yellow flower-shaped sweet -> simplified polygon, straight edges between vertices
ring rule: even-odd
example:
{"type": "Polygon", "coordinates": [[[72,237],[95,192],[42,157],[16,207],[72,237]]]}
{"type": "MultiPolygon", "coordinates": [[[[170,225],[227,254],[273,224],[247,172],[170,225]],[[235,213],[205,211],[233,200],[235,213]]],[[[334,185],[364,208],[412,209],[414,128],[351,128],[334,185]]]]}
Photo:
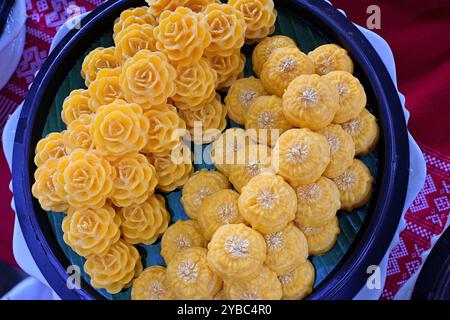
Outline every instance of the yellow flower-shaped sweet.
{"type": "Polygon", "coordinates": [[[63,122],[67,125],[73,121],[77,119],[84,114],[92,114],[93,110],[90,108],[89,103],[90,95],[88,90],[82,89],[72,90],[69,96],[65,98],[62,109],[61,116],[63,122]]]}
{"type": "Polygon", "coordinates": [[[370,113],[367,109],[364,109],[357,117],[349,121],[342,124],[342,128],[351,136],[355,144],[355,151],[357,155],[363,155],[367,154],[374,148],[378,141],[379,137],[379,127],[377,123],[377,120],[374,115],[370,113]]]}
{"type": "Polygon", "coordinates": [[[269,57],[276,49],[288,47],[291,48],[297,48],[296,44],[294,40],[288,37],[280,35],[268,37],[261,41],[254,49],[252,56],[253,69],[256,75],[259,77],[262,69],[263,64],[267,61],[269,57]]]}
{"type": "Polygon", "coordinates": [[[88,89],[89,95],[89,108],[94,112],[102,105],[110,104],[117,99],[123,99],[123,94],[120,85],[119,81],[119,77],[121,73],[121,68],[115,68],[113,69],[107,68],[100,70],[97,74],[96,80],[91,83],[88,89]]]}
{"type": "Polygon", "coordinates": [[[162,13],[159,19],[159,25],[154,29],[154,33],[156,40],[156,47],[159,51],[164,52],[168,56],[170,60],[178,65],[184,66],[195,63],[200,60],[205,50],[211,43],[211,34],[209,31],[209,27],[204,15],[193,12],[190,8],[178,7],[174,12],[166,11],[162,13]]]}
{"type": "Polygon", "coordinates": [[[141,151],[148,142],[147,133],[149,129],[149,120],[144,116],[142,108],[138,104],[132,103],[127,103],[122,100],[115,100],[113,103],[102,106],[98,109],[93,119],[90,129],[90,133],[95,147],[102,155],[111,159],[115,159],[130,153],[141,151]]]}
{"type": "Polygon", "coordinates": [[[115,211],[110,205],[106,205],[98,209],[93,209],[89,208],[81,209],[70,208],[67,215],[62,222],[62,229],[64,233],[64,241],[77,253],[82,256],[86,257],[94,255],[102,255],[106,253],[111,245],[117,242],[120,237],[120,231],[119,227],[121,222],[120,217],[116,215],[115,211]]]}
{"type": "Polygon", "coordinates": [[[245,116],[249,107],[256,98],[260,96],[267,95],[267,92],[262,84],[260,80],[253,77],[248,77],[250,78],[239,79],[231,86],[225,99],[225,103],[228,110],[228,114],[229,118],[239,124],[245,124],[245,116]]]}
{"type": "Polygon", "coordinates": [[[146,153],[151,153],[155,155],[167,155],[178,146],[182,138],[185,135],[186,123],[182,120],[173,106],[168,104],[162,104],[164,105],[155,106],[143,113],[150,123],[149,129],[147,131],[148,142],[143,150],[146,153]]]}
{"type": "Polygon", "coordinates": [[[211,43],[205,50],[205,56],[231,56],[235,51],[240,49],[244,44],[245,38],[246,24],[242,12],[227,4],[209,4],[204,11],[206,22],[208,23],[211,36],[211,43]]]}
{"type": "Polygon", "coordinates": [[[167,264],[180,252],[188,248],[195,247],[206,247],[207,242],[205,238],[202,234],[199,225],[193,220],[177,220],[174,224],[170,225],[162,237],[161,244],[161,255],[164,259],[167,264]]]}
{"type": "Polygon", "coordinates": [[[321,255],[329,251],[333,248],[335,244],[340,231],[338,217],[336,216],[327,222],[322,225],[314,227],[314,226],[298,224],[297,225],[307,238],[309,255],[321,255]]]}
{"type": "Polygon", "coordinates": [[[146,50],[155,51],[155,39],[153,33],[154,26],[149,24],[131,24],[125,28],[120,31],[114,38],[115,46],[115,51],[114,53],[117,61],[122,64],[129,58],[134,56],[134,55],[141,50],[146,50]]]}
{"type": "Polygon", "coordinates": [[[308,128],[313,130],[317,130],[325,127],[331,123],[339,107],[339,94],[335,86],[323,78],[317,75],[301,75],[291,82],[288,87],[283,96],[283,110],[288,121],[294,125],[303,128],[308,128]]]}
{"type": "Polygon", "coordinates": [[[154,191],[158,182],[156,176],[155,168],[149,162],[143,154],[133,153],[125,156],[111,163],[116,171],[116,176],[114,180],[114,192],[109,196],[114,205],[118,207],[128,207],[132,205],[139,205],[146,201],[147,199],[154,191]]]}
{"type": "Polygon", "coordinates": [[[269,35],[273,32],[277,14],[274,8],[274,4],[273,0],[229,0],[227,3],[243,13],[247,28],[246,31],[246,40],[250,43],[261,40],[269,35]]]}
{"type": "Polygon", "coordinates": [[[98,47],[90,52],[85,58],[82,64],[81,75],[85,82],[86,86],[89,86],[91,82],[95,80],[97,75],[98,71],[105,68],[114,68],[118,66],[120,62],[116,60],[114,53],[115,49],[114,47],[102,48],[104,47],[98,47]]]}
{"type": "Polygon", "coordinates": [[[159,266],[152,266],[145,269],[137,278],[133,280],[131,294],[131,300],[173,300],[174,298],[173,294],[167,280],[166,272],[166,268],[159,266]]]}
{"type": "Polygon", "coordinates": [[[171,96],[175,93],[175,79],[177,75],[174,67],[170,65],[166,56],[160,52],[152,52],[148,50],[142,50],[126,61],[123,65],[122,72],[119,78],[120,85],[122,89],[125,99],[130,102],[134,102],[140,104],[145,110],[153,106],[163,104],[167,102],[167,98],[171,96]]]}
{"type": "Polygon", "coordinates": [[[78,208],[100,208],[104,206],[107,199],[113,192],[113,183],[116,173],[113,167],[103,158],[94,151],[87,151],[80,149],[76,149],[71,154],[60,159],[53,177],[53,182],[57,193],[60,198],[65,200],[71,207],[78,208]]]}
{"type": "Polygon", "coordinates": [[[217,75],[217,82],[216,89],[220,90],[229,88],[236,80],[242,78],[244,74],[244,69],[246,61],[245,55],[241,54],[239,50],[228,56],[210,56],[206,57],[211,67],[216,71],[217,75]]]}
{"type": "Polygon", "coordinates": [[[284,300],[298,300],[303,298],[312,292],[313,287],[315,280],[315,270],[313,264],[308,260],[307,260],[298,267],[292,271],[279,276],[277,276],[282,286],[284,300]]]}
{"type": "Polygon", "coordinates": [[[215,98],[210,102],[204,104],[203,108],[198,110],[180,110],[179,113],[180,117],[185,121],[187,128],[190,134],[190,140],[197,144],[206,144],[215,140],[225,128],[227,124],[227,108],[222,104],[220,95],[216,94],[215,98]]]}
{"type": "Polygon", "coordinates": [[[310,74],[314,74],[314,65],[311,59],[297,48],[287,47],[277,49],[277,50],[272,53],[262,67],[260,77],[265,89],[272,94],[277,95],[281,97],[292,81],[301,75],[310,74]]]}
{"type": "Polygon", "coordinates": [[[35,171],[34,175],[35,181],[32,187],[32,193],[35,198],[37,198],[40,204],[43,209],[48,211],[65,212],[68,208],[68,206],[64,199],[60,197],[56,191],[53,180],[53,177],[56,171],[58,163],[58,159],[49,159],[35,171]]]}
{"type": "Polygon", "coordinates": [[[308,56],[314,61],[316,73],[320,75],[324,75],[333,71],[346,71],[353,74],[354,68],[353,63],[346,50],[342,48],[335,44],[327,44],[323,45],[308,53],[308,56]]]}
{"type": "Polygon", "coordinates": [[[64,143],[64,139],[65,131],[61,132],[54,132],[49,134],[38,142],[35,151],[34,162],[38,168],[45,163],[49,159],[57,159],[62,157],[67,154],[64,143]]]}
{"type": "Polygon", "coordinates": [[[90,135],[90,128],[93,116],[91,115],[83,115],[77,119],[73,121],[68,125],[63,137],[64,143],[67,153],[71,153],[73,150],[78,149],[90,150],[93,148],[93,144],[92,139],[90,135]]]}
{"type": "Polygon", "coordinates": [[[105,254],[89,256],[86,261],[84,267],[85,272],[91,277],[91,284],[94,288],[101,289],[106,289],[109,293],[114,294],[119,292],[124,288],[130,286],[133,279],[139,275],[143,269],[139,253],[135,247],[126,243],[122,239],[109,247],[109,249],[105,254]]]}
{"type": "Polygon", "coordinates": [[[257,231],[250,228],[243,224],[227,224],[218,228],[208,245],[208,261],[212,269],[225,280],[230,281],[247,281],[253,278],[257,277],[258,273],[263,269],[263,264],[266,258],[266,244],[262,235],[257,231]]]}
{"type": "Polygon", "coordinates": [[[308,129],[290,129],[280,136],[275,146],[272,158],[272,165],[276,172],[287,180],[293,187],[303,184],[309,184],[314,182],[319,179],[327,167],[330,161],[330,148],[325,137],[308,129]]]}
{"type": "Polygon", "coordinates": [[[261,232],[266,233],[270,233],[279,231],[286,227],[288,223],[294,220],[297,209],[297,198],[294,189],[286,182],[280,176],[269,173],[262,173],[249,181],[243,188],[238,202],[239,206],[239,211],[246,221],[250,223],[252,227],[261,232]]]}
{"type": "Polygon", "coordinates": [[[222,281],[217,274],[213,272],[208,264],[207,257],[207,250],[204,248],[200,248],[188,248],[177,254],[169,263],[167,267],[167,280],[173,292],[177,299],[200,300],[211,300],[220,289],[222,285],[222,281]]]}
{"type": "Polygon", "coordinates": [[[146,0],[147,3],[150,8],[150,11],[155,17],[159,17],[163,11],[167,10],[172,11],[176,10],[179,7],[186,5],[189,1],[190,0],[146,0]]]}
{"type": "Polygon", "coordinates": [[[119,18],[115,21],[113,29],[114,32],[113,37],[114,37],[124,29],[133,24],[146,24],[150,25],[155,26],[157,25],[157,21],[155,17],[151,13],[150,9],[146,6],[141,6],[143,7],[131,8],[126,10],[121,13],[119,18]]]}
{"type": "Polygon", "coordinates": [[[153,194],[143,203],[119,209],[118,214],[122,220],[121,227],[122,236],[127,243],[134,244],[140,243],[149,244],[153,244],[167,229],[170,220],[170,216],[165,206],[165,201],[162,196],[153,194]]]}
{"type": "Polygon", "coordinates": [[[193,11],[199,13],[204,11],[209,4],[216,3],[221,3],[220,0],[188,0],[186,4],[184,6],[189,8],[193,11]]]}
{"type": "Polygon", "coordinates": [[[177,77],[175,81],[176,87],[176,93],[170,98],[174,102],[177,108],[181,110],[199,110],[203,108],[204,104],[213,100],[216,94],[215,89],[217,78],[217,72],[211,67],[206,59],[202,57],[202,59],[187,65],[177,65],[177,77]]]}

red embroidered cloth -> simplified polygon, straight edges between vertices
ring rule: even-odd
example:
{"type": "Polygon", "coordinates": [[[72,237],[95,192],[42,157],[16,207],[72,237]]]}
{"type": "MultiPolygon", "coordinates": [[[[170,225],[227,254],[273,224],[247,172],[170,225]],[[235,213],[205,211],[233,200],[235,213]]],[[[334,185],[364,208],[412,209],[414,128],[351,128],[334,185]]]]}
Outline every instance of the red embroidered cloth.
{"type": "MultiPolygon", "coordinates": [[[[400,244],[390,252],[387,280],[381,299],[392,299],[399,289],[421,265],[421,254],[430,247],[430,238],[441,233],[446,223],[450,209],[449,195],[450,191],[450,140],[448,127],[450,116],[450,83],[447,78],[450,73],[450,43],[447,36],[450,32],[450,5],[449,1],[433,0],[424,1],[410,0],[406,6],[403,0],[361,0],[355,1],[333,0],[334,5],[345,10],[350,19],[365,27],[368,17],[367,8],[371,5],[378,5],[381,11],[381,29],[375,31],[385,38],[393,49],[397,65],[399,89],[407,97],[407,107],[411,113],[409,129],[421,147],[426,159],[428,172],[425,186],[406,214],[407,227],[401,234],[400,244]]],[[[26,96],[28,85],[33,81],[34,75],[46,58],[51,41],[57,29],[64,23],[68,15],[66,9],[71,5],[78,5],[82,12],[91,10],[100,4],[103,0],[27,0],[27,38],[23,56],[14,76],[0,93],[0,130],[4,125],[8,116],[26,96]]],[[[14,263],[11,246],[14,215],[10,207],[11,196],[8,187],[11,177],[3,153],[0,152],[0,222],[0,259],[14,263]]]]}

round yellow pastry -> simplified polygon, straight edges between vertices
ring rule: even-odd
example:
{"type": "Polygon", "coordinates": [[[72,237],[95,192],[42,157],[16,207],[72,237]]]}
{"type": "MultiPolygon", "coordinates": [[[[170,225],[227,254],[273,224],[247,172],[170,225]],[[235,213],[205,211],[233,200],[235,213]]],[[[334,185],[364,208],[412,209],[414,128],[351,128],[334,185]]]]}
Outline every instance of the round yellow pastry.
{"type": "Polygon", "coordinates": [[[281,135],[276,144],[274,150],[272,157],[272,165],[275,171],[284,178],[289,181],[291,185],[295,187],[302,184],[309,184],[314,182],[319,179],[327,167],[330,161],[330,148],[325,137],[308,129],[290,129],[281,135]]]}
{"type": "Polygon", "coordinates": [[[321,134],[325,136],[330,147],[330,162],[323,174],[325,176],[329,178],[334,178],[340,175],[352,164],[355,153],[355,145],[351,136],[345,131],[344,131],[340,125],[332,124],[318,131],[321,134]]]}
{"type": "Polygon", "coordinates": [[[182,138],[185,134],[186,126],[185,122],[181,119],[177,112],[175,107],[169,104],[165,104],[163,105],[155,106],[145,112],[144,115],[148,120],[150,124],[147,132],[148,142],[143,149],[143,152],[155,155],[166,155],[171,153],[179,144],[182,138]]]}
{"type": "Polygon", "coordinates": [[[374,148],[378,141],[379,137],[379,127],[377,123],[377,120],[374,115],[370,113],[367,109],[364,109],[357,117],[345,123],[341,124],[342,128],[351,136],[355,144],[355,149],[356,155],[364,155],[369,153],[374,148]]]}
{"type": "Polygon", "coordinates": [[[97,75],[98,71],[105,68],[114,68],[119,66],[120,62],[116,60],[114,53],[115,49],[114,47],[102,48],[104,47],[98,47],[90,52],[84,59],[82,64],[81,75],[84,80],[85,78],[85,83],[88,88],[91,82],[95,80],[97,75]]]}
{"type": "Polygon", "coordinates": [[[210,56],[206,57],[211,67],[216,71],[217,75],[217,79],[216,90],[224,90],[228,88],[234,84],[237,79],[243,78],[246,59],[245,55],[241,54],[239,49],[229,56],[210,56]]]}
{"type": "Polygon", "coordinates": [[[270,145],[275,144],[280,135],[292,127],[285,117],[283,111],[283,104],[282,99],[276,96],[261,96],[256,98],[247,111],[245,125],[246,130],[253,132],[250,136],[255,135],[259,143],[270,145]]]}
{"type": "Polygon", "coordinates": [[[142,273],[137,278],[133,280],[131,292],[131,300],[173,300],[174,298],[173,294],[167,280],[166,272],[166,268],[159,266],[155,265],[144,269],[142,273]]]}
{"type": "Polygon", "coordinates": [[[191,9],[183,7],[177,7],[174,12],[166,11],[161,14],[159,18],[159,25],[154,30],[154,35],[156,39],[156,48],[167,55],[170,61],[180,66],[184,66],[198,62],[201,58],[206,48],[210,45],[212,37],[209,31],[209,26],[203,14],[194,13],[191,9]]]}
{"type": "Polygon", "coordinates": [[[90,135],[90,128],[93,116],[91,115],[82,115],[77,119],[73,121],[68,125],[63,138],[65,148],[67,153],[71,153],[73,150],[78,149],[90,150],[93,149],[93,144],[92,139],[90,135]]]}
{"type": "Polygon", "coordinates": [[[342,210],[351,211],[356,208],[362,207],[364,205],[369,201],[371,195],[372,189],[373,178],[369,170],[363,162],[357,159],[354,159],[352,164],[339,176],[333,179],[337,186],[340,192],[341,208],[342,210]]]}
{"type": "Polygon", "coordinates": [[[122,64],[129,58],[134,56],[138,51],[146,49],[152,51],[156,51],[155,44],[155,38],[153,34],[154,25],[148,24],[131,24],[125,28],[120,31],[114,38],[115,48],[114,54],[117,61],[122,64]]]}
{"type": "Polygon", "coordinates": [[[249,222],[254,229],[264,233],[270,233],[279,231],[285,228],[289,222],[294,220],[297,209],[297,198],[294,189],[288,183],[284,181],[282,177],[269,173],[263,173],[252,178],[243,188],[238,201],[240,214],[249,222]]]}
{"type": "Polygon", "coordinates": [[[321,176],[317,181],[311,184],[301,185],[296,188],[298,203],[298,207],[295,220],[298,224],[302,225],[315,226],[315,227],[323,225],[335,217],[337,212],[340,208],[340,193],[335,183],[331,180],[321,176]]]}
{"type": "Polygon", "coordinates": [[[80,209],[70,208],[67,215],[62,222],[62,229],[64,233],[63,237],[66,244],[70,246],[76,253],[84,257],[95,255],[102,255],[106,253],[111,245],[117,242],[121,235],[119,227],[121,223],[121,219],[110,205],[105,205],[104,207],[97,209],[85,208],[87,209],[80,209]]]}
{"type": "Polygon", "coordinates": [[[208,195],[212,194],[220,190],[230,188],[227,178],[222,174],[216,171],[202,169],[191,176],[184,186],[182,192],[181,202],[186,213],[191,219],[197,219],[199,214],[199,210],[204,198],[208,195]]]}
{"type": "Polygon", "coordinates": [[[106,289],[107,293],[114,294],[120,292],[122,289],[130,286],[133,279],[141,273],[143,269],[139,253],[135,247],[126,243],[122,240],[120,240],[109,247],[108,251],[103,255],[93,255],[88,257],[84,265],[84,269],[91,279],[91,284],[94,288],[101,289],[106,289]]]}
{"type": "Polygon", "coordinates": [[[339,107],[339,95],[337,89],[328,81],[317,75],[303,75],[298,77],[290,83],[283,96],[283,110],[287,120],[296,126],[303,128],[308,128],[314,130],[322,129],[331,123],[339,107]]]}
{"type": "Polygon", "coordinates": [[[119,77],[121,73],[121,68],[107,68],[100,70],[97,74],[96,80],[91,83],[88,89],[89,95],[89,108],[95,112],[100,106],[112,103],[117,99],[123,99],[123,94],[120,85],[119,81],[119,77]]]}
{"type": "Polygon", "coordinates": [[[274,32],[275,28],[274,27],[277,15],[273,0],[229,0],[228,4],[241,11],[244,17],[247,28],[245,34],[247,43],[252,43],[261,40],[274,32]]]}
{"type": "Polygon", "coordinates": [[[313,265],[308,259],[298,267],[292,271],[279,276],[277,276],[282,286],[284,300],[298,300],[302,299],[306,296],[312,292],[313,287],[315,280],[315,270],[313,265]]]}
{"type": "Polygon", "coordinates": [[[256,277],[248,281],[242,282],[229,282],[226,286],[227,296],[232,300],[281,300],[283,292],[281,284],[275,272],[264,266],[258,273],[256,277]]]}
{"type": "Polygon", "coordinates": [[[214,273],[208,264],[207,257],[207,250],[204,248],[195,247],[186,249],[177,254],[169,263],[167,267],[167,278],[169,285],[177,299],[196,300],[212,300],[214,296],[218,293],[222,285],[222,281],[215,272],[214,273]]]}
{"type": "Polygon", "coordinates": [[[215,140],[225,128],[227,124],[227,108],[222,104],[220,95],[216,94],[215,98],[211,102],[205,103],[201,109],[197,110],[192,110],[188,109],[184,110],[179,110],[179,115],[185,122],[190,135],[190,140],[197,144],[208,144],[215,140]]]}
{"type": "Polygon", "coordinates": [[[350,73],[345,71],[334,71],[322,76],[327,80],[331,82],[336,88],[339,94],[339,107],[333,120],[334,123],[343,123],[357,117],[365,107],[367,103],[367,97],[364,89],[359,80],[350,73]]]}
{"type": "Polygon", "coordinates": [[[156,18],[152,15],[150,9],[146,6],[132,8],[122,11],[119,18],[115,21],[113,29],[114,33],[113,38],[124,29],[133,24],[149,25],[156,26],[157,22],[156,18]]]}
{"type": "Polygon", "coordinates": [[[335,244],[340,231],[338,217],[336,216],[321,226],[313,227],[313,226],[297,224],[297,225],[307,238],[309,255],[320,255],[324,254],[329,251],[333,248],[335,244]]]}
{"type": "Polygon", "coordinates": [[[79,118],[81,115],[88,114],[88,115],[93,113],[93,109],[91,109],[89,105],[90,95],[88,90],[82,89],[72,90],[68,97],[65,98],[63,103],[61,115],[62,121],[67,125],[73,121],[79,118]]]}
{"type": "Polygon", "coordinates": [[[225,224],[217,229],[208,245],[208,253],[207,255],[209,264],[214,271],[226,281],[234,281],[245,282],[257,276],[263,268],[263,264],[266,258],[266,244],[262,235],[254,229],[250,228],[243,224],[225,224]]]}
{"type": "Polygon", "coordinates": [[[307,260],[308,254],[308,246],[306,236],[291,222],[287,227],[280,231],[272,233],[264,234],[264,236],[267,246],[267,257],[265,264],[278,275],[282,275],[294,270],[307,260]]]}
{"type": "Polygon", "coordinates": [[[127,59],[123,66],[119,80],[125,99],[130,102],[134,102],[139,104],[145,109],[166,103],[168,98],[175,94],[176,87],[175,82],[177,75],[176,69],[170,63],[166,56],[160,52],[152,52],[148,50],[141,50],[131,58],[127,59]]]}
{"type": "Polygon", "coordinates": [[[110,159],[115,159],[130,153],[141,151],[147,143],[148,139],[147,134],[150,124],[149,120],[144,115],[141,106],[135,103],[127,103],[122,100],[115,100],[113,103],[101,106],[94,116],[90,129],[90,134],[95,147],[101,155],[110,159]]]}
{"type": "Polygon", "coordinates": [[[346,71],[353,74],[354,68],[353,63],[346,50],[335,44],[327,44],[318,47],[314,50],[308,53],[308,56],[314,61],[316,73],[320,75],[324,75],[329,73],[333,71],[346,71]]]}
{"type": "Polygon", "coordinates": [[[232,190],[224,189],[205,197],[199,211],[198,221],[201,228],[206,239],[210,240],[219,227],[226,224],[234,224],[243,223],[244,221],[239,212],[238,207],[238,203],[239,194],[232,190]]]}
{"type": "Polygon", "coordinates": [[[64,139],[65,131],[61,132],[57,132],[49,133],[46,137],[41,139],[37,144],[35,151],[34,162],[38,168],[45,163],[49,159],[57,159],[62,157],[67,154],[64,143],[64,139]]]}
{"type": "Polygon", "coordinates": [[[177,220],[174,224],[170,225],[162,237],[161,244],[161,255],[166,263],[167,264],[180,252],[188,248],[195,247],[206,247],[207,242],[201,231],[200,227],[195,220],[177,220]]]}
{"type": "Polygon", "coordinates": [[[32,187],[32,193],[35,198],[37,198],[42,208],[47,211],[65,212],[68,208],[68,204],[64,200],[64,198],[60,197],[57,192],[53,181],[53,177],[56,171],[58,163],[58,159],[49,159],[39,167],[38,167],[34,174],[35,181],[32,187]]]}
{"type": "Polygon", "coordinates": [[[280,35],[276,36],[268,37],[263,40],[255,47],[252,55],[252,59],[253,69],[256,75],[259,77],[262,69],[263,64],[267,61],[269,57],[276,49],[288,47],[291,48],[298,48],[294,40],[288,37],[280,35]]]}
{"type": "Polygon", "coordinates": [[[188,1],[184,6],[189,8],[193,11],[197,13],[199,13],[204,12],[204,11],[208,5],[214,3],[219,3],[220,5],[221,1],[219,0],[188,0],[188,1]]]}
{"type": "Polygon", "coordinates": [[[249,107],[256,98],[260,96],[267,95],[267,91],[265,90],[263,85],[260,80],[254,77],[248,77],[250,78],[239,79],[231,86],[225,99],[225,105],[227,106],[229,118],[239,124],[245,124],[245,116],[249,107]]]}
{"type": "Polygon", "coordinates": [[[120,217],[122,222],[120,227],[123,239],[128,243],[133,244],[143,243],[147,245],[152,244],[167,230],[170,219],[170,215],[165,206],[165,199],[160,195],[154,194],[149,196],[145,202],[127,207],[121,208],[117,212],[120,217]]]}
{"type": "Polygon", "coordinates": [[[153,194],[158,182],[155,168],[149,162],[145,156],[137,153],[133,153],[111,162],[117,174],[114,180],[114,190],[110,197],[111,200],[116,207],[127,207],[144,203],[151,194],[153,194]]]}
{"type": "Polygon", "coordinates": [[[308,56],[295,47],[284,47],[276,50],[270,55],[262,67],[260,76],[262,83],[267,91],[272,94],[277,95],[281,97],[292,81],[301,75],[314,74],[314,64],[308,56]]]}
{"type": "Polygon", "coordinates": [[[244,44],[245,39],[246,25],[242,12],[227,4],[220,4],[214,3],[207,6],[203,12],[211,34],[211,43],[205,50],[205,56],[222,56],[226,57],[232,55],[235,51],[240,49],[244,44]]]}
{"type": "Polygon", "coordinates": [[[166,10],[173,11],[179,7],[186,5],[190,0],[146,0],[146,2],[150,8],[150,12],[156,17],[160,16],[162,12],[166,10]]]}

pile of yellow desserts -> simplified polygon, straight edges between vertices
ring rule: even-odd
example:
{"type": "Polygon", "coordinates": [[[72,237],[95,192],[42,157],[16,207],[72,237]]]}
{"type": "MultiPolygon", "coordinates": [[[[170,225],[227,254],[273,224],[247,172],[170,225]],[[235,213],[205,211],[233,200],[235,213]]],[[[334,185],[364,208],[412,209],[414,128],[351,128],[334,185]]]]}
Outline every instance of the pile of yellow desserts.
{"type": "Polygon", "coordinates": [[[354,156],[370,153],[377,142],[379,131],[375,117],[366,109],[366,94],[358,79],[353,76],[353,63],[345,50],[334,44],[323,45],[305,55],[293,40],[284,36],[269,37],[273,32],[277,14],[272,0],[229,0],[226,5],[214,0],[146,0],[149,6],[127,9],[114,22],[114,47],[94,49],[85,58],[81,70],[87,89],[73,90],[63,103],[61,116],[67,130],[49,134],[37,143],[35,156],[36,172],[32,192],[44,210],[66,213],[62,226],[65,242],[78,254],[86,258],[84,269],[91,279],[92,286],[116,293],[132,285],[131,299],[300,299],[310,293],[315,279],[315,271],[307,256],[324,254],[334,246],[339,232],[337,210],[349,211],[364,205],[370,197],[373,179],[367,167],[354,156]],[[211,158],[218,171],[204,169],[194,173],[191,148],[182,141],[186,131],[194,144],[211,144],[211,158]],[[151,266],[144,270],[136,244],[154,244],[161,237],[161,254],[168,266],[151,266]],[[190,220],[180,220],[170,225],[171,218],[162,195],[182,187],[181,203],[190,220]],[[255,44],[252,61],[255,77],[243,78],[245,57],[241,52],[243,44],[255,44]],[[236,127],[225,130],[228,117],[246,129],[236,127]],[[201,121],[203,132],[195,136],[195,123],[201,121]],[[226,95],[223,103],[219,92],[226,95]]]}

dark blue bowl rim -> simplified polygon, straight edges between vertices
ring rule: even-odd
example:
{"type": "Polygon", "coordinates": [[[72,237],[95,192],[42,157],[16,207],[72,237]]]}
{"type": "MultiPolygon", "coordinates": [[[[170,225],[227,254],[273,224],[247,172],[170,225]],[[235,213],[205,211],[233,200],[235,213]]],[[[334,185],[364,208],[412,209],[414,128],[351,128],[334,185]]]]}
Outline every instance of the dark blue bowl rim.
{"type": "MultiPolygon", "coordinates": [[[[369,266],[379,264],[391,242],[401,216],[408,183],[409,163],[409,149],[407,129],[403,112],[397,90],[385,66],[373,47],[359,30],[343,15],[334,7],[322,0],[278,0],[277,5],[284,7],[296,15],[301,15],[313,24],[318,25],[349,51],[356,63],[358,63],[368,79],[377,101],[382,138],[384,145],[381,167],[383,175],[374,211],[367,218],[355,241],[342,260],[321,284],[310,294],[309,299],[352,299],[365,284],[368,276],[366,271],[369,266]]],[[[107,19],[111,20],[128,7],[143,5],[141,0],[120,0],[105,2],[84,18],[81,30],[71,30],[55,48],[39,71],[26,99],[19,119],[15,137],[13,155],[13,183],[14,197],[17,215],[25,240],[36,263],[46,280],[59,296],[64,299],[106,299],[83,279],[80,290],[69,290],[66,284],[69,277],[65,270],[70,263],[57,242],[52,232],[47,218],[36,200],[32,197],[31,188],[35,166],[33,162],[34,148],[42,132],[50,106],[49,100],[53,97],[57,87],[67,71],[67,66],[77,59],[77,54],[102,31],[107,19]]]]}

